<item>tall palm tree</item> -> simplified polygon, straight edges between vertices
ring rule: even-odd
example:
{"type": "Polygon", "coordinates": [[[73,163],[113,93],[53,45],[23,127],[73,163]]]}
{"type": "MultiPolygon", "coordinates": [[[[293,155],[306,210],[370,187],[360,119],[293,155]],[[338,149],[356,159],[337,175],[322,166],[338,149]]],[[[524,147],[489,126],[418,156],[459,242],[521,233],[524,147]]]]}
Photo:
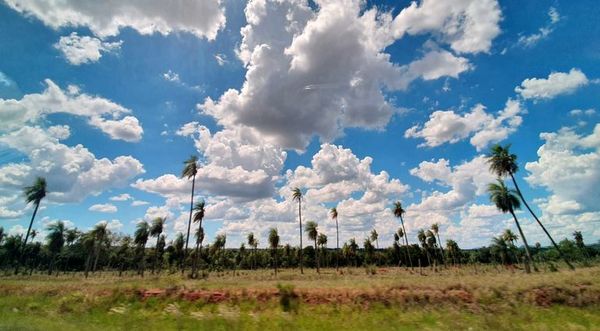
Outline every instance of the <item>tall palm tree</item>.
{"type": "Polygon", "coordinates": [[[35,207],[32,217],[30,221],[26,235],[21,247],[21,251],[19,260],[16,265],[14,273],[18,275],[20,264],[24,261],[22,261],[25,249],[28,239],[30,235],[31,229],[40,204],[42,199],[46,196],[47,192],[47,184],[45,178],[37,177],[34,182],[33,185],[25,187],[23,191],[27,204],[34,203],[35,207]]]}
{"type": "MultiPolygon", "coordinates": [[[[197,156],[193,155],[184,162],[184,166],[181,177],[185,177],[189,180],[191,177],[192,181],[192,186],[190,204],[190,208],[186,239],[185,244],[184,255],[183,259],[185,263],[185,258],[187,255],[191,224],[192,220],[193,204],[194,199],[195,179],[198,170],[197,165],[198,160],[197,156]]],[[[182,274],[184,269],[184,264],[182,264],[182,274]]]]}
{"type": "Polygon", "coordinates": [[[314,241],[315,255],[316,265],[317,269],[317,273],[320,273],[320,269],[318,251],[317,247],[318,227],[317,223],[312,221],[310,221],[306,223],[305,233],[306,232],[309,238],[309,239],[314,241]]]}
{"type": "Polygon", "coordinates": [[[154,275],[157,264],[159,255],[159,241],[162,233],[164,229],[164,226],[166,221],[166,217],[156,217],[152,222],[149,233],[151,237],[156,237],[155,256],[152,268],[152,275],[153,273],[154,275]]]}
{"type": "Polygon", "coordinates": [[[406,250],[408,255],[409,263],[411,267],[412,270],[413,267],[412,260],[409,248],[408,238],[407,237],[403,219],[403,215],[405,214],[405,210],[404,210],[400,201],[396,201],[394,204],[394,208],[393,210],[394,216],[400,219],[402,228],[403,230],[406,247],[406,250]]]}
{"type": "Polygon", "coordinates": [[[575,268],[566,257],[545,227],[530,207],[523,195],[515,179],[514,175],[518,170],[517,159],[517,155],[510,153],[510,144],[506,145],[503,147],[497,144],[492,147],[488,157],[488,161],[491,172],[502,178],[508,175],[511,179],[516,190],[517,194],[527,209],[550,240],[552,244],[558,252],[561,257],[570,269],[574,270],[575,268]]]}
{"type": "Polygon", "coordinates": [[[279,244],[280,238],[278,234],[278,232],[276,228],[271,228],[269,232],[268,240],[269,240],[270,247],[272,251],[272,255],[274,260],[274,264],[273,264],[275,276],[278,272],[277,265],[277,251],[279,244]]]}
{"type": "Polygon", "coordinates": [[[437,223],[435,223],[431,225],[431,230],[435,235],[437,238],[437,242],[438,242],[441,253],[442,263],[445,264],[445,256],[442,243],[440,239],[439,232],[439,224],[437,223]]]}
{"type": "Polygon", "coordinates": [[[299,226],[300,241],[299,256],[299,263],[301,274],[303,274],[303,254],[302,235],[303,237],[302,229],[301,204],[303,196],[301,189],[297,187],[293,189],[293,193],[292,195],[293,201],[297,201],[298,203],[299,226]]]}
{"type": "Polygon", "coordinates": [[[250,247],[252,247],[253,251],[252,252],[252,269],[256,268],[255,267],[256,261],[256,252],[258,244],[258,240],[255,237],[253,233],[249,233],[247,236],[247,242],[250,247]]]}
{"type": "Polygon", "coordinates": [[[46,238],[48,243],[48,249],[52,255],[48,270],[48,275],[51,275],[56,261],[57,256],[59,255],[64,245],[65,239],[65,225],[63,221],[58,221],[58,222],[51,224],[47,227],[48,234],[46,238]]]}
{"type": "Polygon", "coordinates": [[[102,246],[109,231],[107,227],[107,222],[101,222],[96,225],[92,231],[92,235],[94,236],[94,261],[92,269],[93,273],[96,271],[97,265],[102,248],[102,246]]]}
{"type": "Polygon", "coordinates": [[[317,244],[320,248],[321,252],[321,256],[324,260],[325,258],[325,249],[328,239],[327,235],[323,233],[319,233],[318,237],[317,238],[317,244]]]}
{"type": "Polygon", "coordinates": [[[514,211],[520,208],[520,201],[516,194],[515,190],[509,190],[501,179],[498,179],[498,183],[492,183],[488,185],[488,191],[490,195],[490,200],[495,204],[498,209],[504,213],[509,213],[512,215],[525,246],[527,261],[525,268],[527,273],[531,273],[530,266],[534,264],[531,256],[529,247],[525,236],[522,230],[514,211]]]}
{"type": "Polygon", "coordinates": [[[193,209],[194,211],[193,218],[193,222],[198,224],[198,229],[196,235],[196,241],[195,256],[193,264],[192,277],[197,277],[196,272],[198,264],[199,258],[199,249],[202,242],[204,238],[204,231],[202,226],[202,222],[205,215],[205,200],[200,200],[202,201],[197,202],[193,209]]]}
{"type": "Polygon", "coordinates": [[[339,270],[339,236],[338,217],[338,213],[337,208],[333,207],[335,208],[331,208],[330,212],[332,219],[334,219],[336,223],[336,270],[339,270]]]}
{"type": "Polygon", "coordinates": [[[138,272],[142,277],[144,276],[145,262],[145,248],[147,241],[149,237],[149,224],[144,221],[137,224],[136,230],[134,234],[134,243],[136,244],[138,260],[139,261],[138,268],[138,272]]]}
{"type": "Polygon", "coordinates": [[[378,241],[378,234],[376,230],[377,229],[373,229],[370,234],[370,237],[371,241],[376,243],[377,250],[378,248],[379,250],[378,241]]]}

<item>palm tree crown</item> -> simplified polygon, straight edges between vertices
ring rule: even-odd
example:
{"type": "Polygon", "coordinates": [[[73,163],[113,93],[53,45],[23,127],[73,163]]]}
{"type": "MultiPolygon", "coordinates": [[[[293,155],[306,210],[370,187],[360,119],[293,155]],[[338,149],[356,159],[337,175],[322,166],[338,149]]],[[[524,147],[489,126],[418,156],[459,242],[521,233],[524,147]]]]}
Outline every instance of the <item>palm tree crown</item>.
{"type": "Polygon", "coordinates": [[[396,218],[397,217],[401,217],[404,215],[405,211],[402,206],[401,202],[400,201],[396,201],[394,204],[394,207],[393,212],[396,218]]]}
{"type": "Polygon", "coordinates": [[[511,154],[509,149],[511,145],[509,144],[503,147],[497,144],[491,148],[487,161],[490,167],[490,171],[500,177],[503,177],[512,174],[516,173],[518,171],[517,158],[516,154],[511,154]]]}
{"type": "Polygon", "coordinates": [[[37,177],[33,185],[24,188],[24,194],[26,198],[27,203],[33,202],[39,204],[42,199],[46,196],[47,192],[46,188],[47,184],[45,179],[41,177],[37,177]]]}
{"type": "Polygon", "coordinates": [[[149,232],[150,236],[155,237],[159,236],[163,232],[166,219],[165,217],[156,217],[152,222],[152,224],[149,230],[149,232]]]}
{"type": "Polygon", "coordinates": [[[193,218],[193,223],[202,222],[203,219],[205,215],[205,202],[206,201],[202,200],[195,204],[193,209],[194,211],[193,218]]]}
{"type": "Polygon", "coordinates": [[[269,232],[269,234],[268,238],[270,246],[272,249],[276,249],[279,245],[280,238],[278,234],[278,232],[276,228],[271,228],[269,232]]]}
{"type": "Polygon", "coordinates": [[[189,179],[193,177],[197,174],[197,163],[198,159],[197,156],[193,155],[190,158],[185,161],[184,162],[184,166],[181,177],[185,177],[189,179]]]}
{"type": "Polygon", "coordinates": [[[305,230],[310,240],[316,240],[318,235],[318,225],[317,223],[313,221],[310,221],[306,223],[305,230]]]}
{"type": "Polygon", "coordinates": [[[500,210],[504,213],[511,212],[520,208],[520,201],[515,190],[511,189],[508,189],[502,180],[498,179],[497,183],[490,183],[488,186],[488,191],[490,194],[490,199],[496,206],[500,210]]]}

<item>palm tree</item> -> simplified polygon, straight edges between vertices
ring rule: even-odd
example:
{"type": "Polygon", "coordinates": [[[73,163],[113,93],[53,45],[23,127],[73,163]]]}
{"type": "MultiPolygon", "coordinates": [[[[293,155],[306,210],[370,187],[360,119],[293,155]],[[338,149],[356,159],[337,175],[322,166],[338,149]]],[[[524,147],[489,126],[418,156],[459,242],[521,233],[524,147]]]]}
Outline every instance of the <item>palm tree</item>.
{"type": "Polygon", "coordinates": [[[323,233],[319,233],[318,237],[317,238],[317,243],[321,250],[321,257],[326,260],[325,257],[325,247],[327,243],[328,239],[327,235],[323,233]]]}
{"type": "Polygon", "coordinates": [[[162,233],[164,229],[164,226],[166,221],[166,217],[156,217],[152,222],[149,233],[151,237],[156,237],[157,239],[156,245],[155,248],[155,257],[152,268],[152,274],[154,274],[157,265],[159,254],[159,241],[162,233]]]}
{"type": "Polygon", "coordinates": [[[0,226],[0,244],[2,244],[2,242],[5,236],[4,229],[4,228],[0,226]]]}
{"type": "Polygon", "coordinates": [[[509,245],[511,249],[514,253],[515,258],[518,264],[520,261],[519,256],[517,252],[515,252],[516,248],[515,242],[517,241],[519,237],[509,229],[506,229],[502,235],[502,237],[509,245]]]}
{"type": "Polygon", "coordinates": [[[405,212],[400,201],[398,201],[394,203],[394,208],[393,210],[394,216],[400,219],[405,241],[408,258],[411,269],[413,268],[412,260],[409,248],[409,245],[403,220],[403,216],[405,212]]]}
{"type": "Polygon", "coordinates": [[[446,241],[446,247],[449,254],[451,256],[453,265],[456,265],[456,255],[460,253],[460,250],[457,243],[454,240],[450,239],[446,241]]]}
{"type": "Polygon", "coordinates": [[[215,265],[216,264],[220,266],[221,264],[221,254],[222,250],[225,246],[226,242],[226,235],[224,234],[220,234],[215,237],[215,240],[212,246],[212,252],[214,257],[215,257],[213,262],[216,261],[215,265]]]}
{"type": "Polygon", "coordinates": [[[370,237],[371,241],[376,243],[377,250],[378,248],[379,250],[378,241],[378,234],[376,230],[377,229],[373,229],[370,234],[370,237]]]}
{"type": "Polygon", "coordinates": [[[335,208],[331,208],[330,212],[332,219],[334,219],[336,223],[336,270],[339,270],[339,236],[338,217],[338,213],[337,208],[333,207],[335,208]]]}
{"type": "Polygon", "coordinates": [[[431,229],[437,238],[437,242],[439,243],[440,252],[441,250],[442,263],[445,264],[445,256],[442,243],[440,239],[439,232],[439,224],[437,223],[435,223],[431,225],[431,229]]]}
{"type": "Polygon", "coordinates": [[[197,277],[196,272],[198,264],[199,256],[199,249],[202,242],[204,238],[204,231],[202,226],[202,222],[205,215],[205,200],[200,200],[202,201],[197,202],[193,209],[194,211],[193,218],[193,222],[199,224],[198,229],[196,233],[196,239],[195,258],[193,264],[192,277],[197,277]]]}
{"type": "Polygon", "coordinates": [[[256,268],[255,267],[256,261],[256,252],[258,244],[258,240],[255,237],[253,233],[249,233],[247,236],[247,242],[250,247],[252,247],[253,250],[252,255],[252,269],[256,268]]]}
{"type": "Polygon", "coordinates": [[[301,274],[303,274],[303,255],[302,234],[303,236],[302,229],[301,204],[303,196],[301,190],[297,187],[293,189],[293,196],[292,194],[293,201],[298,201],[298,205],[299,225],[300,243],[299,254],[299,263],[301,274]]]}
{"type": "MultiPolygon", "coordinates": [[[[198,157],[192,154],[189,159],[184,162],[184,168],[181,177],[185,177],[189,180],[191,177],[192,181],[192,188],[191,193],[190,208],[186,239],[185,243],[185,247],[183,260],[185,261],[185,257],[187,256],[188,246],[190,232],[192,217],[194,196],[195,182],[195,178],[198,170],[197,165],[198,157]]],[[[182,264],[182,274],[184,270],[184,264],[182,264]]]]}
{"type": "Polygon", "coordinates": [[[529,247],[519,222],[513,210],[520,208],[520,200],[515,194],[515,190],[509,190],[501,179],[498,179],[498,183],[492,183],[488,185],[488,191],[490,195],[490,200],[495,204],[498,209],[504,213],[508,212],[512,215],[524,244],[527,258],[527,263],[525,263],[525,268],[527,273],[531,273],[530,267],[533,263],[529,247]]]}
{"type": "Polygon", "coordinates": [[[136,229],[134,236],[134,243],[136,244],[138,260],[139,261],[138,268],[138,272],[142,277],[144,276],[145,260],[145,247],[150,233],[149,228],[149,224],[143,220],[142,222],[138,223],[136,229]]]}
{"type": "Polygon", "coordinates": [[[584,243],[583,237],[581,231],[574,231],[573,234],[572,234],[575,241],[576,245],[581,252],[583,252],[584,256],[587,258],[589,258],[589,253],[588,255],[587,249],[584,243]]]}
{"type": "Polygon", "coordinates": [[[530,207],[523,196],[514,176],[514,174],[518,171],[517,158],[517,154],[510,154],[510,144],[506,145],[503,147],[497,144],[492,147],[488,157],[488,161],[491,172],[502,178],[508,175],[511,179],[516,190],[516,192],[522,202],[550,240],[552,244],[558,252],[561,257],[571,270],[575,270],[574,266],[571,264],[540,220],[530,207]]]}
{"type": "Polygon", "coordinates": [[[121,277],[126,265],[128,262],[130,255],[130,250],[131,238],[130,236],[126,236],[121,239],[121,244],[117,251],[117,257],[119,265],[119,277],[121,277]]]}
{"type": "Polygon", "coordinates": [[[183,269],[184,249],[185,240],[182,233],[178,233],[175,239],[172,244],[174,250],[174,254],[177,258],[179,261],[179,268],[183,269]]]}
{"type": "Polygon", "coordinates": [[[428,246],[427,240],[427,236],[424,229],[420,229],[417,234],[418,241],[421,243],[421,248],[422,246],[423,251],[425,251],[427,259],[429,265],[432,266],[428,246]]]}
{"type": "Polygon", "coordinates": [[[278,272],[277,267],[277,251],[279,244],[280,238],[278,234],[278,232],[276,228],[271,228],[269,232],[269,236],[268,238],[270,246],[272,251],[272,255],[274,259],[274,272],[276,276],[278,272]]]}
{"type": "Polygon", "coordinates": [[[305,233],[306,232],[309,238],[309,239],[314,241],[315,255],[316,265],[317,269],[317,273],[320,273],[320,269],[318,253],[317,244],[318,230],[318,226],[316,222],[310,221],[306,223],[305,233]]]}
{"type": "Polygon", "coordinates": [[[354,260],[354,266],[357,266],[357,257],[358,245],[356,242],[355,238],[351,238],[349,241],[348,248],[348,252],[354,260]]]}
{"type": "MultiPolygon", "coordinates": [[[[496,237],[492,238],[492,243],[490,247],[491,251],[492,254],[496,256],[500,257],[501,262],[503,265],[507,263],[508,251],[509,253],[507,241],[505,240],[503,236],[498,236],[500,237],[496,237]]],[[[526,266],[527,268],[527,263],[526,266]]]]}
{"type": "MultiPolygon", "coordinates": [[[[398,239],[397,241],[404,239],[405,234],[402,227],[399,227],[395,235],[395,238],[397,235],[398,239]]],[[[405,246],[405,252],[404,250],[406,261],[410,260],[409,259],[409,253],[408,246],[405,246]]],[[[408,268],[408,264],[407,263],[406,268],[408,268]]],[[[399,260],[399,264],[400,266],[400,262],[399,260]]]]}
{"type": "Polygon", "coordinates": [[[25,187],[23,192],[25,196],[26,202],[27,204],[34,203],[35,207],[25,238],[22,244],[20,256],[19,260],[16,265],[14,275],[18,274],[20,265],[21,264],[27,242],[29,238],[32,226],[40,204],[41,200],[46,196],[47,192],[46,188],[47,184],[45,178],[37,177],[34,182],[32,186],[25,187]]]}
{"type": "Polygon", "coordinates": [[[47,227],[49,233],[46,238],[48,242],[48,249],[52,256],[51,261],[49,265],[48,271],[48,275],[51,275],[55,264],[56,258],[60,253],[64,245],[65,239],[65,225],[63,221],[59,221],[52,224],[47,227]]]}
{"type": "Polygon", "coordinates": [[[91,262],[93,257],[96,253],[96,236],[93,229],[92,231],[86,233],[82,236],[81,241],[82,245],[87,253],[87,256],[85,266],[85,270],[84,272],[85,278],[88,278],[89,271],[91,267],[91,262]]]}
{"type": "Polygon", "coordinates": [[[91,272],[96,272],[97,265],[102,247],[102,245],[109,231],[107,228],[107,222],[101,222],[96,225],[92,231],[92,235],[94,236],[94,255],[95,255],[93,267],[91,272]]]}
{"type": "Polygon", "coordinates": [[[367,263],[371,263],[373,262],[372,259],[374,251],[374,247],[370,238],[368,236],[364,241],[363,245],[365,252],[365,266],[367,263]]]}

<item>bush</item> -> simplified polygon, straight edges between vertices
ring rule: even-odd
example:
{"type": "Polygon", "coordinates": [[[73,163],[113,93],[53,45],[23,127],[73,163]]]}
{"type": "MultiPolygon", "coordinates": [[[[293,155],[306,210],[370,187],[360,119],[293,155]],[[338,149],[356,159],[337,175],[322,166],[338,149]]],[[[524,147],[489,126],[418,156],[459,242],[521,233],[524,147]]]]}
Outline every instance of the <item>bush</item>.
{"type": "Polygon", "coordinates": [[[299,299],[298,295],[294,291],[294,285],[286,285],[278,284],[277,287],[279,290],[280,300],[280,304],[284,312],[297,312],[299,305],[299,299]]]}

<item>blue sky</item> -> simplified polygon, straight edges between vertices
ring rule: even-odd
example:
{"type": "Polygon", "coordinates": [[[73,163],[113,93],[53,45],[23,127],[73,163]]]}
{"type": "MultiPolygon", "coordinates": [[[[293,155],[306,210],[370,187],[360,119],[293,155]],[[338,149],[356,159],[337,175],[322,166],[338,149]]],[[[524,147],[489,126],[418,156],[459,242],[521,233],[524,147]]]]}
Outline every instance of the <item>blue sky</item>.
{"type": "MultiPolygon", "coordinates": [[[[494,180],[482,157],[493,143],[512,143],[512,151],[519,155],[519,185],[553,233],[560,239],[580,229],[589,243],[600,239],[599,231],[600,131],[598,112],[600,44],[599,10],[593,1],[448,1],[390,2],[341,0],[321,1],[196,1],[185,7],[164,2],[124,3],[114,7],[70,0],[56,6],[33,0],[10,0],[0,4],[0,166],[0,226],[16,234],[27,226],[32,209],[24,204],[19,191],[38,175],[48,178],[50,193],[33,227],[42,230],[50,222],[62,219],[83,230],[105,220],[115,232],[131,233],[138,221],[167,216],[169,238],[186,227],[190,182],[179,178],[183,160],[195,153],[201,160],[197,196],[208,200],[206,227],[209,241],[220,231],[228,235],[228,246],[236,246],[252,230],[264,239],[270,227],[278,227],[284,243],[297,244],[296,206],[288,193],[297,185],[306,192],[305,218],[319,222],[320,229],[334,239],[334,224],[327,215],[328,208],[339,206],[342,241],[354,237],[360,240],[375,227],[383,244],[389,244],[398,224],[389,209],[393,201],[401,200],[407,210],[406,221],[410,236],[436,222],[441,225],[442,237],[456,239],[461,247],[479,247],[515,223],[489,205],[484,185],[494,180]]],[[[527,214],[520,212],[530,242],[548,243],[527,214]]]]}

